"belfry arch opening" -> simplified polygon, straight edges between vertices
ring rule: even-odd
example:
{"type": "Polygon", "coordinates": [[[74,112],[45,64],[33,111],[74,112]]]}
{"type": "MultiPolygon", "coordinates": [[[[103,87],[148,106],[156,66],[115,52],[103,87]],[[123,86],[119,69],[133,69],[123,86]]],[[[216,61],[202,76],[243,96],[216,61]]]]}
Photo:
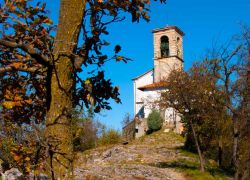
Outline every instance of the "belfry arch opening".
{"type": "Polygon", "coordinates": [[[181,38],[177,37],[177,56],[180,57],[181,57],[180,44],[180,39],[181,38]]]}
{"type": "Polygon", "coordinates": [[[169,38],[166,36],[162,36],[160,40],[160,43],[161,57],[165,58],[163,57],[169,57],[170,52],[169,51],[169,38]]]}

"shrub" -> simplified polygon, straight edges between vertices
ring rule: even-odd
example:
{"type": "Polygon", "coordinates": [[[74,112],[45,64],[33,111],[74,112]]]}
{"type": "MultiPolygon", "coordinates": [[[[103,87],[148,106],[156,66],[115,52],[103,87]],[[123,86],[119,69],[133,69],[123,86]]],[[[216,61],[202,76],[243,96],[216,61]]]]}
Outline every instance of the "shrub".
{"type": "Polygon", "coordinates": [[[148,127],[148,133],[152,133],[153,132],[161,129],[163,123],[163,119],[160,114],[157,110],[152,110],[152,111],[149,115],[147,119],[148,127]]]}
{"type": "Polygon", "coordinates": [[[95,148],[97,144],[98,138],[102,132],[105,126],[99,121],[100,120],[95,119],[94,114],[91,108],[87,111],[80,111],[76,109],[72,109],[72,121],[71,128],[73,136],[73,142],[74,150],[75,152],[88,150],[89,149],[95,148]]]}
{"type": "Polygon", "coordinates": [[[116,130],[111,128],[112,129],[104,130],[102,134],[99,138],[98,141],[98,145],[107,145],[116,144],[120,142],[121,142],[121,134],[120,132],[116,130]]]}
{"type": "Polygon", "coordinates": [[[95,147],[96,146],[97,136],[97,132],[98,130],[96,126],[94,125],[96,124],[95,121],[87,119],[86,120],[82,120],[82,122],[78,122],[76,128],[74,136],[73,144],[74,146],[74,151],[84,151],[95,147]]]}

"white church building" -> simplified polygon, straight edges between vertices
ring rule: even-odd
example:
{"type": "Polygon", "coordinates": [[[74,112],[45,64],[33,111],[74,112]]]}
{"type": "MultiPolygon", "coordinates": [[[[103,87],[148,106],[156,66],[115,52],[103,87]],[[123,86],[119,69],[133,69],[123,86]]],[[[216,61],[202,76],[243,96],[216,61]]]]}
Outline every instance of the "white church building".
{"type": "MultiPolygon", "coordinates": [[[[159,98],[162,91],[166,91],[166,87],[164,81],[168,76],[173,69],[183,69],[183,38],[184,34],[178,27],[174,26],[167,26],[166,28],[153,29],[154,57],[154,68],[132,79],[134,87],[134,104],[135,124],[136,128],[135,135],[136,138],[144,135],[147,130],[147,118],[150,113],[154,107],[155,101],[159,98]]],[[[161,114],[164,119],[164,125],[167,131],[171,127],[172,130],[180,134],[182,130],[182,125],[180,121],[181,117],[173,108],[169,108],[164,110],[161,110],[161,114]]]]}

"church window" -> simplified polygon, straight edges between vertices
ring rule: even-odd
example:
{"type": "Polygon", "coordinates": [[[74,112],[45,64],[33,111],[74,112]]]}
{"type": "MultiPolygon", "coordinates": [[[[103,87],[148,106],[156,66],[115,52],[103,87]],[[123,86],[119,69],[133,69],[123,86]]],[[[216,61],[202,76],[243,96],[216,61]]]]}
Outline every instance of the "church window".
{"type": "Polygon", "coordinates": [[[167,57],[169,56],[169,38],[166,36],[162,36],[161,39],[160,49],[161,51],[161,57],[164,57],[162,58],[167,57]]]}
{"type": "Polygon", "coordinates": [[[180,44],[180,39],[181,38],[177,37],[177,55],[179,58],[181,54],[180,50],[180,46],[179,48],[180,44]]]}

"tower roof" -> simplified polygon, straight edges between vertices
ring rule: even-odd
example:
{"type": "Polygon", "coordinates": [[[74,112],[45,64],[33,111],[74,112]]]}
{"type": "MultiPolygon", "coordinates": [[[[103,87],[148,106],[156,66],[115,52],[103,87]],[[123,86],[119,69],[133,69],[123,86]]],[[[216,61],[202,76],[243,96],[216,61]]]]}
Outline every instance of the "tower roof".
{"type": "Polygon", "coordinates": [[[163,28],[159,28],[152,30],[153,33],[160,32],[162,31],[174,29],[175,30],[181,35],[184,36],[185,34],[181,29],[176,26],[167,26],[163,28]]]}

